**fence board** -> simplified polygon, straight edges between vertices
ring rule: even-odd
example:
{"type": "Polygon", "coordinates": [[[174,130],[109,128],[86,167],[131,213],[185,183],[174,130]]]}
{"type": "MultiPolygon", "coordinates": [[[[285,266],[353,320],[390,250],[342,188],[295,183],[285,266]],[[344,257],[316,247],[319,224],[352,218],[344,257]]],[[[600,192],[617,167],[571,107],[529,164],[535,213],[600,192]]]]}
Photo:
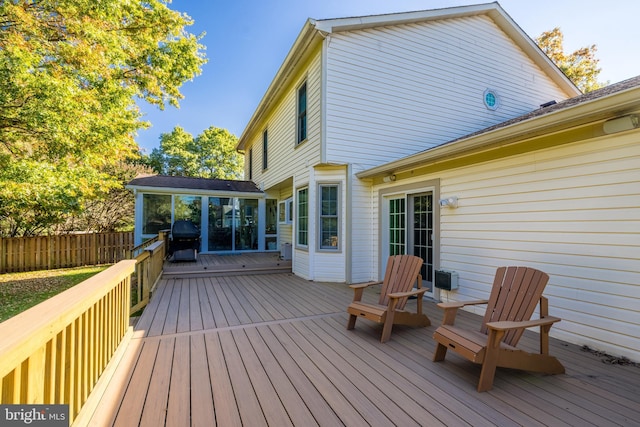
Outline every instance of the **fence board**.
{"type": "Polygon", "coordinates": [[[23,272],[30,271],[77,267],[88,265],[114,264],[122,260],[130,258],[134,243],[133,232],[116,232],[112,233],[88,233],[46,236],[42,236],[7,238],[0,238],[0,273],[23,272]]]}

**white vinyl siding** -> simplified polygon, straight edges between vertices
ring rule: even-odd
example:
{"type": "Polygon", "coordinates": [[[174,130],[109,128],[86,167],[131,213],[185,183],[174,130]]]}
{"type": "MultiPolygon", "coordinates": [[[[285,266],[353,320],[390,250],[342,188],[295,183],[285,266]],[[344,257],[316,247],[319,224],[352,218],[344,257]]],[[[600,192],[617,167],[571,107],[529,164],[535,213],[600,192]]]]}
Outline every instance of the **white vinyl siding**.
{"type": "Polygon", "coordinates": [[[327,163],[353,162],[364,169],[421,151],[539,108],[542,103],[567,97],[488,17],[478,16],[415,24],[411,24],[332,34],[327,41],[327,163]],[[494,89],[500,98],[500,108],[492,112],[484,105],[483,96],[487,88],[494,89]]]}
{"type": "MultiPolygon", "coordinates": [[[[310,268],[312,272],[312,280],[336,282],[346,282],[346,252],[343,250],[319,250],[313,254],[313,258],[310,268]]],[[[321,198],[317,193],[322,185],[336,185],[340,188],[344,188],[346,180],[346,169],[338,167],[330,167],[324,168],[320,167],[315,169],[315,182],[314,191],[310,193],[310,200],[316,202],[321,198]]],[[[319,247],[321,243],[316,240],[319,238],[319,206],[310,211],[310,226],[317,232],[310,243],[310,247],[319,247]]],[[[345,230],[346,224],[345,220],[346,216],[346,191],[338,190],[339,200],[339,209],[338,218],[340,219],[339,230],[345,230]]],[[[338,248],[345,248],[345,237],[343,232],[339,234],[338,248]]]]}
{"type": "Polygon", "coordinates": [[[551,276],[545,292],[550,304],[550,314],[563,319],[552,328],[552,335],[558,338],[640,361],[640,216],[640,136],[635,135],[601,138],[449,171],[440,176],[442,197],[459,196],[459,207],[455,209],[441,209],[440,267],[457,271],[460,276],[460,289],[452,292],[442,292],[441,299],[446,301],[487,298],[496,268],[503,265],[525,265],[541,269],[551,276]]]}
{"type": "Polygon", "coordinates": [[[378,241],[374,233],[377,228],[373,223],[374,212],[372,204],[371,188],[369,184],[354,178],[349,189],[349,195],[346,203],[350,203],[350,213],[351,219],[348,236],[350,240],[351,272],[350,282],[357,283],[373,280],[378,280],[377,271],[374,258],[378,241]]]}

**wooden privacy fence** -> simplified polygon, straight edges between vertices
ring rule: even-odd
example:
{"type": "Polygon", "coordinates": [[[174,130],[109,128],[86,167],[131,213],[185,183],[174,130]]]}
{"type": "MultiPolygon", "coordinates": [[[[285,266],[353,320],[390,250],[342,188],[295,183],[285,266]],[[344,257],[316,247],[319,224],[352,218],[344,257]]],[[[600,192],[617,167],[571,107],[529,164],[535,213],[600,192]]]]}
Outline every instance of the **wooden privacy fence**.
{"type": "Polygon", "coordinates": [[[90,233],[42,236],[11,238],[0,238],[0,273],[18,272],[67,268],[89,265],[113,264],[121,260],[129,258],[134,245],[133,232],[115,232],[111,233],[90,233]]]}

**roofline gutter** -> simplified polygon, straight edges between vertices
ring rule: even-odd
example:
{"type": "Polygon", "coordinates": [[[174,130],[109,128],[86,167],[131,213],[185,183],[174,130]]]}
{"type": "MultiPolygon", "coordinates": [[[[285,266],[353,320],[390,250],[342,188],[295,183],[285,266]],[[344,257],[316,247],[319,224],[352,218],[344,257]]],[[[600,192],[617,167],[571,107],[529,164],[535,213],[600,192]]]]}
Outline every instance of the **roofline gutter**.
{"type": "Polygon", "coordinates": [[[355,174],[360,179],[368,179],[417,168],[425,164],[452,158],[492,146],[515,142],[524,138],[528,139],[547,133],[551,130],[565,128],[607,119],[613,116],[624,115],[640,107],[640,86],[631,89],[570,107],[556,112],[552,112],[477,135],[443,144],[435,148],[366,170],[355,174]]]}
{"type": "Polygon", "coordinates": [[[266,194],[262,191],[258,192],[240,192],[236,191],[214,190],[192,189],[169,187],[142,186],[130,185],[126,185],[125,188],[130,189],[136,192],[160,194],[189,195],[194,195],[207,196],[209,195],[235,197],[254,198],[264,198],[266,194]]]}

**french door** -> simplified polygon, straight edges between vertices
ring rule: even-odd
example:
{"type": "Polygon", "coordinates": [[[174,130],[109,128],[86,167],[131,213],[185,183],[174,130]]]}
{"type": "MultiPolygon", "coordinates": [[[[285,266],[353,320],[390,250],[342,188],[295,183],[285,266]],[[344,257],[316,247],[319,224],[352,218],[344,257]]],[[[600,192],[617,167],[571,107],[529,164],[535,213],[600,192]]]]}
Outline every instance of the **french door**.
{"type": "Polygon", "coordinates": [[[424,287],[428,288],[428,293],[433,294],[433,257],[434,247],[433,243],[434,225],[433,191],[411,194],[395,195],[387,198],[387,226],[388,234],[386,238],[386,251],[388,255],[411,254],[422,258],[423,262],[421,273],[424,287]]]}

